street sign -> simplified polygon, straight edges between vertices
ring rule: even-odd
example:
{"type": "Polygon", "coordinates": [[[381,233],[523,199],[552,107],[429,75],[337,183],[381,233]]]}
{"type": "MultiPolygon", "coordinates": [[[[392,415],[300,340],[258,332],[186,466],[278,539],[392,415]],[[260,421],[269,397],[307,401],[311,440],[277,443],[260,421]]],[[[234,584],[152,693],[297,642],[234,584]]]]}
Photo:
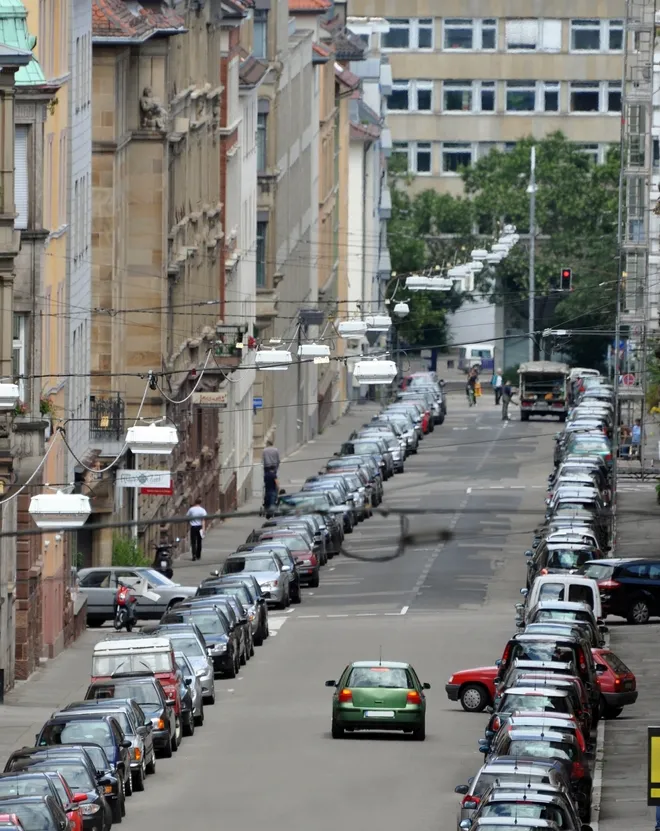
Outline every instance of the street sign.
{"type": "Polygon", "coordinates": [[[149,470],[118,470],[116,478],[116,487],[158,488],[167,489],[171,486],[171,471],[149,470]]]}
{"type": "Polygon", "coordinates": [[[174,486],[173,481],[171,478],[168,487],[142,487],[139,492],[143,495],[165,495],[169,496],[173,495],[174,491],[174,486]]]}
{"type": "Polygon", "coordinates": [[[631,373],[623,374],[621,381],[622,385],[627,386],[633,386],[635,383],[635,375],[631,373]]]}
{"type": "Polygon", "coordinates": [[[254,410],[263,408],[263,398],[261,397],[253,397],[253,406],[254,410]]]}
{"type": "Polygon", "coordinates": [[[193,405],[205,408],[219,408],[223,409],[227,407],[227,391],[213,391],[211,392],[195,392],[192,397],[193,405]]]}

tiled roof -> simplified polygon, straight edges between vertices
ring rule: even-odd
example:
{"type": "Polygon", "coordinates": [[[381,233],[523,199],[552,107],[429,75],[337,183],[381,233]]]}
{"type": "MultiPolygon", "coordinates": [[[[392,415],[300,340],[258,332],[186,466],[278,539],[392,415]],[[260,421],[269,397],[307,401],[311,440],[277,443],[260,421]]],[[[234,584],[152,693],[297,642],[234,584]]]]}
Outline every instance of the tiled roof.
{"type": "Polygon", "coordinates": [[[367,48],[366,44],[357,36],[345,29],[341,30],[332,30],[332,40],[335,46],[336,59],[341,60],[350,61],[357,60],[364,60],[367,48]]]}
{"type": "Polygon", "coordinates": [[[315,42],[312,48],[315,53],[322,57],[329,58],[332,52],[326,47],[319,44],[315,42]]]}
{"type": "Polygon", "coordinates": [[[343,67],[339,64],[335,62],[335,77],[338,79],[350,89],[356,89],[360,83],[360,78],[349,70],[343,67]]]}
{"type": "Polygon", "coordinates": [[[367,141],[377,140],[380,135],[380,129],[374,125],[362,124],[351,122],[350,127],[350,135],[351,139],[367,141]]]}
{"type": "MultiPolygon", "coordinates": [[[[29,33],[27,22],[27,11],[21,0],[2,0],[0,7],[0,42],[11,50],[17,50],[30,53],[36,44],[36,38],[29,33]]],[[[46,85],[46,79],[38,61],[33,56],[30,62],[20,67],[15,76],[15,83],[17,87],[34,87],[46,85]]]]}
{"type": "Polygon", "coordinates": [[[288,0],[289,10],[293,12],[312,13],[319,13],[327,11],[328,9],[332,7],[332,0],[288,0]]]}
{"type": "Polygon", "coordinates": [[[141,43],[158,34],[178,34],[186,31],[184,18],[164,3],[157,3],[145,7],[135,0],[92,0],[93,42],[111,41],[141,43]]]}
{"type": "Polygon", "coordinates": [[[268,70],[268,64],[251,56],[241,59],[239,70],[239,81],[241,86],[248,87],[253,87],[260,82],[268,70]]]}

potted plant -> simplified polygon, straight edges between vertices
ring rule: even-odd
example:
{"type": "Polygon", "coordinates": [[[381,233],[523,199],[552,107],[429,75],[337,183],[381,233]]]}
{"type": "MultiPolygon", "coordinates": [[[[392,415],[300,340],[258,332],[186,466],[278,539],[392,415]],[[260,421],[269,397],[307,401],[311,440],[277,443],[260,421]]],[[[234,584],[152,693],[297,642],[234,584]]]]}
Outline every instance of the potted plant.
{"type": "Polygon", "coordinates": [[[24,403],[19,401],[14,408],[13,413],[13,417],[22,417],[28,415],[28,406],[24,403]]]}
{"type": "Polygon", "coordinates": [[[47,398],[41,398],[40,403],[40,414],[46,418],[51,419],[55,414],[55,409],[53,403],[47,398]]]}

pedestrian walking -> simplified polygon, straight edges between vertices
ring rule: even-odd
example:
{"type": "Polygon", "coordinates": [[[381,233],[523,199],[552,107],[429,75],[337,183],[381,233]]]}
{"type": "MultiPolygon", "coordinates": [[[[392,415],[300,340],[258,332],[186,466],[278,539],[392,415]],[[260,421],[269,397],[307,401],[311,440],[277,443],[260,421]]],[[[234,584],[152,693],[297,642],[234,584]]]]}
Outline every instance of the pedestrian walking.
{"type": "Polygon", "coordinates": [[[640,456],[640,452],[642,437],[641,419],[636,419],[631,432],[631,456],[638,457],[640,456]]]}
{"type": "Polygon", "coordinates": [[[508,413],[509,406],[513,398],[513,389],[510,382],[503,383],[501,400],[502,410],[502,420],[506,421],[510,420],[508,413]]]}
{"type": "Polygon", "coordinates": [[[277,480],[280,461],[279,453],[272,440],[268,440],[262,455],[262,460],[264,472],[264,509],[267,514],[274,507],[277,502],[278,488],[278,480],[277,480]]]}
{"type": "Polygon", "coordinates": [[[501,369],[497,369],[492,379],[492,385],[494,392],[495,400],[495,404],[497,407],[500,403],[502,395],[503,380],[502,371],[501,369]]]}
{"type": "Polygon", "coordinates": [[[189,508],[187,515],[190,519],[190,536],[192,556],[193,561],[200,560],[202,552],[202,541],[205,536],[207,511],[202,506],[202,499],[198,498],[193,506],[189,508]]]}

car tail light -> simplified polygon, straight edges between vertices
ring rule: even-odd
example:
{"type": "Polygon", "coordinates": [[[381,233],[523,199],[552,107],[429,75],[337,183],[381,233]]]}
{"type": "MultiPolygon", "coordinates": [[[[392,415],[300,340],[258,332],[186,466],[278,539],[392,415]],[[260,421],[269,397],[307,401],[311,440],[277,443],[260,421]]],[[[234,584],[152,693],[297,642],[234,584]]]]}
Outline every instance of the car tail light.
{"type": "Polygon", "coordinates": [[[352,693],[350,689],[342,689],[339,694],[338,699],[340,703],[352,703],[352,693]]]}
{"type": "Polygon", "coordinates": [[[571,773],[572,778],[579,779],[586,777],[586,771],[584,765],[580,762],[573,762],[572,766],[571,773]]]}
{"type": "Polygon", "coordinates": [[[506,647],[503,655],[501,660],[500,669],[504,667],[507,663],[510,656],[511,650],[511,645],[509,642],[506,647]]]}
{"type": "Polygon", "coordinates": [[[413,704],[417,705],[421,704],[421,698],[420,693],[414,690],[410,690],[407,694],[407,704],[413,704]]]}
{"type": "Polygon", "coordinates": [[[159,730],[163,730],[166,728],[165,721],[162,719],[158,719],[157,724],[157,729],[159,730]]]}
{"type": "Polygon", "coordinates": [[[605,460],[608,461],[612,461],[612,455],[613,454],[609,453],[605,456],[605,460]]]}
{"type": "Polygon", "coordinates": [[[134,761],[140,761],[140,760],[142,756],[140,748],[136,747],[133,747],[131,753],[132,753],[132,757],[134,761]]]}
{"type": "Polygon", "coordinates": [[[615,687],[620,687],[623,682],[622,678],[619,676],[618,675],[615,679],[614,683],[615,687]]]}
{"type": "Polygon", "coordinates": [[[496,732],[500,730],[501,726],[501,720],[499,716],[495,716],[492,722],[492,729],[496,732]]]}
{"type": "Polygon", "coordinates": [[[581,751],[586,753],[586,744],[584,736],[581,729],[575,731],[576,740],[581,751]]]}
{"type": "Polygon", "coordinates": [[[619,582],[611,579],[608,580],[598,581],[598,585],[600,589],[613,590],[618,588],[622,585],[619,582]]]}

